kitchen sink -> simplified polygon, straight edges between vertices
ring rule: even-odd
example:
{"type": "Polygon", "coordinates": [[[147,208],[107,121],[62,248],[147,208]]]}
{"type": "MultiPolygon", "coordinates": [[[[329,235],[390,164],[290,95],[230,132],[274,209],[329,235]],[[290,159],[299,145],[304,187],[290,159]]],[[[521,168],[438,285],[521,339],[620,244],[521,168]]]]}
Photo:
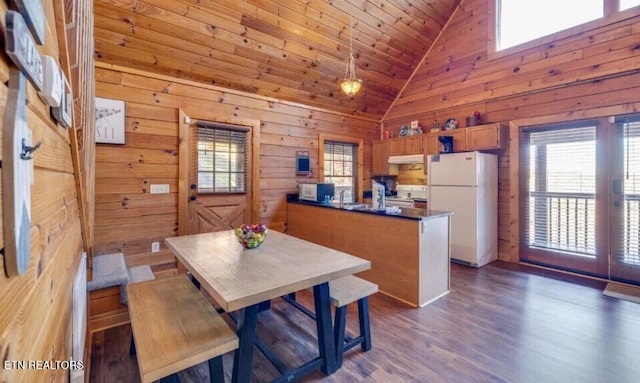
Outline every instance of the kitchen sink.
{"type": "Polygon", "coordinates": [[[347,210],[351,210],[358,209],[356,210],[365,209],[367,205],[359,203],[344,203],[342,208],[347,210]]]}

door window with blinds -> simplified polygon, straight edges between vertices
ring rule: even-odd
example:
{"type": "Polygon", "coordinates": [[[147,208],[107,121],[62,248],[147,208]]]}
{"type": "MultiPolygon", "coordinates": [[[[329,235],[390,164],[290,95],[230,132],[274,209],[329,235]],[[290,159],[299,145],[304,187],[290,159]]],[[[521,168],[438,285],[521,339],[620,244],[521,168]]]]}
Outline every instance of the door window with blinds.
{"type": "Polygon", "coordinates": [[[597,276],[640,283],[640,117],[611,119],[604,118],[565,125],[551,125],[525,128],[520,130],[520,158],[521,260],[543,264],[597,276]]]}
{"type": "Polygon", "coordinates": [[[197,129],[197,161],[198,193],[245,193],[247,188],[248,146],[248,130],[224,125],[212,124],[198,124],[197,129]]]}
{"type": "Polygon", "coordinates": [[[357,166],[356,162],[357,156],[357,145],[345,143],[325,141],[324,148],[324,182],[335,183],[335,198],[339,198],[341,191],[344,197],[344,202],[354,202],[356,199],[356,172],[357,166]]]}

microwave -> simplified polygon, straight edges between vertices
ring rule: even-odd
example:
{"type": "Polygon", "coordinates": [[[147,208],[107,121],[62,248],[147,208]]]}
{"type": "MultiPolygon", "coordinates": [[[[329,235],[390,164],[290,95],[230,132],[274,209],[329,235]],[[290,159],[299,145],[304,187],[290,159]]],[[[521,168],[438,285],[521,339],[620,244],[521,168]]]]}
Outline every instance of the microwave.
{"type": "Polygon", "coordinates": [[[322,202],[325,200],[325,196],[334,197],[335,191],[335,187],[334,183],[299,183],[299,200],[302,200],[318,202],[322,202]]]}

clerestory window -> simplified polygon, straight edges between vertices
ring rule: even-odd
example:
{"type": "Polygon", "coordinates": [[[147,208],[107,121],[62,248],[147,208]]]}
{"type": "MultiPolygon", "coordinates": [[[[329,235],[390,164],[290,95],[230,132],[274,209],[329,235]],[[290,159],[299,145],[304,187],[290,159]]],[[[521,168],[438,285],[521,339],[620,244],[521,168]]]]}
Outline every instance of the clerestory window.
{"type": "Polygon", "coordinates": [[[585,23],[640,5],[640,0],[537,0],[533,1],[515,0],[495,0],[495,15],[496,51],[500,51],[562,31],[567,30],[585,23]]]}

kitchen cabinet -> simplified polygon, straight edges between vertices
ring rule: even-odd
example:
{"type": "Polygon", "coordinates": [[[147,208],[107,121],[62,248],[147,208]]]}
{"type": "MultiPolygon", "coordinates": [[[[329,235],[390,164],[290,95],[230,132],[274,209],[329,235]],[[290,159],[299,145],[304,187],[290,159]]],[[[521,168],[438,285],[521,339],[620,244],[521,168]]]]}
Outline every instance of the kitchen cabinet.
{"type": "Polygon", "coordinates": [[[424,134],[373,142],[373,158],[372,175],[398,175],[398,166],[388,164],[389,155],[425,154],[424,170],[427,174],[427,156],[439,154],[441,150],[441,144],[438,140],[439,136],[453,136],[453,148],[454,152],[497,150],[505,149],[507,141],[507,129],[503,124],[494,123],[450,130],[425,133],[424,134]]]}
{"type": "Polygon", "coordinates": [[[394,138],[389,140],[389,155],[403,155],[404,153],[405,144],[404,140],[406,140],[402,137],[398,137],[400,138],[394,138]]]}
{"type": "Polygon", "coordinates": [[[454,152],[460,152],[482,150],[493,150],[504,149],[506,145],[507,139],[506,135],[507,131],[504,125],[496,123],[456,129],[424,134],[423,145],[425,155],[431,155],[440,153],[441,145],[438,140],[438,136],[453,136],[453,146],[454,152]]]}
{"type": "Polygon", "coordinates": [[[375,212],[350,210],[296,202],[289,202],[287,212],[288,234],[312,242],[331,248],[338,249],[352,255],[371,261],[371,269],[357,275],[379,285],[380,292],[415,307],[421,307],[439,298],[449,291],[450,270],[450,212],[419,211],[405,208],[406,212],[395,215],[375,212]]]}
{"type": "Polygon", "coordinates": [[[371,174],[374,176],[383,175],[397,175],[399,171],[399,168],[397,164],[389,164],[388,160],[390,153],[390,140],[384,140],[382,141],[376,141],[372,143],[372,170],[371,174]]]}
{"type": "Polygon", "coordinates": [[[423,153],[423,140],[422,135],[415,135],[404,138],[404,154],[419,154],[423,153]]]}
{"type": "Polygon", "coordinates": [[[427,155],[434,155],[440,153],[440,144],[438,139],[439,135],[439,132],[435,132],[429,133],[424,134],[423,142],[424,154],[427,155]]]}
{"type": "Polygon", "coordinates": [[[389,140],[390,144],[390,155],[400,155],[419,154],[423,153],[423,139],[422,135],[412,135],[414,136],[400,137],[389,140]]]}
{"type": "Polygon", "coordinates": [[[463,128],[461,129],[457,129],[439,132],[439,136],[449,136],[453,137],[453,148],[454,152],[461,152],[468,151],[467,138],[467,128],[463,128]]]}
{"type": "Polygon", "coordinates": [[[423,146],[425,155],[432,155],[439,154],[442,146],[438,139],[441,136],[449,136],[453,137],[453,148],[455,152],[466,151],[468,150],[467,145],[467,128],[460,129],[450,130],[424,134],[423,146]]]}
{"type": "MultiPolygon", "coordinates": [[[[500,124],[489,124],[466,128],[467,132],[467,143],[469,150],[486,150],[503,149],[505,148],[507,139],[506,134],[506,127],[500,124]]],[[[456,148],[454,143],[454,149],[456,148]]]]}

